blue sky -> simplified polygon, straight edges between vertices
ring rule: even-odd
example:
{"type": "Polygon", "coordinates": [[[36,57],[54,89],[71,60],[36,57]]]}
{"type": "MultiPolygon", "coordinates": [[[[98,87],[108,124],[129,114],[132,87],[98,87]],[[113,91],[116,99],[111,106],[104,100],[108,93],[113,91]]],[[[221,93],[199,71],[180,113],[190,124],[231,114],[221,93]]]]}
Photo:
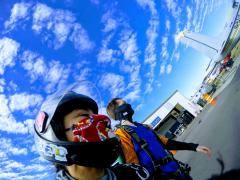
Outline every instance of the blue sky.
{"type": "Polygon", "coordinates": [[[209,59],[196,51],[178,42],[176,35],[183,30],[188,30],[213,36],[221,32],[226,20],[228,7],[231,5],[225,0],[164,0],[160,1],[148,0],[117,1],[113,0],[102,1],[98,0],[26,1],[0,1],[0,139],[1,143],[0,150],[0,179],[51,179],[54,173],[51,165],[39,157],[33,142],[33,125],[34,119],[42,103],[48,95],[75,82],[81,82],[85,80],[92,81],[100,95],[101,112],[104,113],[107,102],[114,97],[123,97],[132,104],[135,110],[135,119],[141,122],[177,89],[188,98],[192,95],[203,79],[209,59]]]}

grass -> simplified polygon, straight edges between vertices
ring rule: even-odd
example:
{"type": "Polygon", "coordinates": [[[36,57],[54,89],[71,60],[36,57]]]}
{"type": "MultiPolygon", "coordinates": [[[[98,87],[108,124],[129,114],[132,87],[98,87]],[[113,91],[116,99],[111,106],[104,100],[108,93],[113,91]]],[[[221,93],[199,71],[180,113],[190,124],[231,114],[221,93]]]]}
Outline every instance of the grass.
{"type": "Polygon", "coordinates": [[[232,50],[231,53],[231,57],[234,59],[240,55],[240,40],[232,50]]]}

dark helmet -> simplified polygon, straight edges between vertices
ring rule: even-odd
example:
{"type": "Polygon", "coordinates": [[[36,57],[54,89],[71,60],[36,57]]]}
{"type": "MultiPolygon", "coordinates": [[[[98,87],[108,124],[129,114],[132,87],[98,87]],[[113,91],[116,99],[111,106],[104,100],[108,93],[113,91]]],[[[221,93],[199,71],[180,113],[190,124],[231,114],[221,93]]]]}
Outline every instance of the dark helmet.
{"type": "MultiPolygon", "coordinates": [[[[94,100],[87,96],[77,93],[73,91],[68,91],[60,95],[56,94],[47,99],[43,104],[34,124],[35,136],[35,140],[36,146],[41,156],[50,161],[63,165],[70,165],[75,164],[83,166],[94,167],[109,167],[117,158],[119,154],[120,150],[120,145],[119,140],[115,137],[107,139],[103,141],[97,142],[72,142],[65,140],[59,139],[57,130],[54,127],[54,122],[58,116],[55,116],[60,113],[63,121],[63,116],[74,110],[77,106],[78,108],[91,109],[95,115],[98,113],[98,108],[97,104],[94,100]]],[[[65,133],[63,130],[61,133],[65,133]]]]}

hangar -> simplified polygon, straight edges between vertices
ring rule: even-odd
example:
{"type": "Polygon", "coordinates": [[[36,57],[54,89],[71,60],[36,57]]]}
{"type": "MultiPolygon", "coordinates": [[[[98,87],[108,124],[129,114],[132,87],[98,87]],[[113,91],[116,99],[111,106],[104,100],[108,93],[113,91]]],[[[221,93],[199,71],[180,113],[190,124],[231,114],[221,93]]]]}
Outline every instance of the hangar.
{"type": "Polygon", "coordinates": [[[180,92],[176,90],[165,102],[161,105],[150,115],[145,119],[143,123],[151,126],[158,134],[162,134],[167,136],[169,138],[174,138],[182,133],[184,130],[192,121],[198,114],[202,109],[202,107],[192,102],[181,94],[180,92]]]}

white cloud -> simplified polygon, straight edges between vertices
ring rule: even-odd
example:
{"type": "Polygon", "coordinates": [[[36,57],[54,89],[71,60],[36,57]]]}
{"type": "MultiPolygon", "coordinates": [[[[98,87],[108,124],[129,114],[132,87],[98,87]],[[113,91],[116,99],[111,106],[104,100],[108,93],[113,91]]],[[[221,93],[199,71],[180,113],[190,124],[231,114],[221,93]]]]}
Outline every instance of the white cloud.
{"type": "Polygon", "coordinates": [[[58,49],[62,47],[68,38],[72,29],[73,29],[75,23],[75,19],[74,15],[70,12],[65,10],[54,9],[47,6],[48,5],[38,3],[34,8],[32,29],[37,33],[41,33],[42,36],[44,40],[48,42],[48,45],[53,46],[54,49],[58,49]],[[53,33],[53,38],[50,37],[52,37],[51,33],[53,33]],[[44,30],[48,32],[44,32],[44,31],[44,30]]]}
{"type": "Polygon", "coordinates": [[[178,52],[177,51],[174,55],[175,60],[178,61],[179,61],[180,57],[180,53],[178,52]]]}
{"type": "Polygon", "coordinates": [[[168,64],[166,69],[166,73],[169,74],[172,72],[172,65],[170,64],[168,64]]]}
{"type": "Polygon", "coordinates": [[[149,21],[149,26],[146,32],[147,37],[148,41],[148,44],[145,50],[145,63],[149,63],[151,64],[156,60],[155,47],[156,42],[155,42],[158,35],[157,30],[158,30],[159,22],[157,11],[155,8],[155,4],[153,1],[149,0],[137,0],[140,6],[145,8],[147,6],[149,7],[152,14],[152,16],[150,20],[149,21]]]}
{"type": "Polygon", "coordinates": [[[38,57],[40,58],[35,59],[35,62],[31,65],[33,65],[31,72],[33,73],[33,71],[35,75],[44,75],[46,68],[46,67],[43,57],[38,57]]]}
{"type": "Polygon", "coordinates": [[[110,19],[107,19],[105,26],[103,30],[103,32],[108,32],[117,28],[118,25],[116,20],[112,18],[108,18],[110,19]]]}
{"type": "Polygon", "coordinates": [[[63,70],[63,65],[60,64],[59,61],[54,61],[50,62],[50,63],[47,75],[45,79],[47,81],[54,82],[58,82],[61,76],[64,69],[63,70]]]}
{"type": "MultiPolygon", "coordinates": [[[[6,172],[4,173],[0,173],[2,179],[9,179],[20,180],[24,179],[25,180],[32,180],[36,179],[36,175],[23,175],[21,174],[25,174],[27,173],[22,173],[10,172],[6,172]]],[[[42,173],[39,175],[37,175],[37,176],[39,180],[43,180],[47,178],[48,176],[49,178],[49,174],[46,172],[47,173],[42,173]]]]}
{"type": "Polygon", "coordinates": [[[176,22],[175,23],[176,29],[174,37],[175,45],[176,47],[174,48],[177,48],[179,43],[178,39],[176,38],[178,35],[181,30],[182,32],[182,27],[180,26],[182,22],[181,16],[182,14],[182,10],[175,0],[165,0],[166,5],[168,10],[172,15],[174,18],[176,22]]]}
{"type": "Polygon", "coordinates": [[[173,36],[174,42],[176,47],[178,47],[180,40],[179,36],[180,30],[180,28],[178,32],[178,29],[175,34],[173,36]]]}
{"type": "Polygon", "coordinates": [[[158,35],[157,31],[159,23],[159,21],[157,20],[150,20],[150,25],[148,29],[147,30],[146,35],[147,33],[148,44],[145,50],[145,63],[147,63],[151,64],[156,61],[156,56],[155,52],[156,46],[156,39],[158,35]]]}
{"type": "Polygon", "coordinates": [[[168,50],[166,46],[162,46],[161,55],[162,58],[164,59],[168,59],[169,57],[169,55],[168,50]]]}
{"type": "Polygon", "coordinates": [[[17,91],[18,87],[18,85],[12,81],[10,81],[9,84],[10,85],[6,88],[9,88],[14,91],[17,91]]]}
{"type": "Polygon", "coordinates": [[[192,16],[192,11],[190,7],[188,6],[186,7],[187,15],[187,30],[189,30],[191,26],[192,16]]]}
{"type": "Polygon", "coordinates": [[[157,82],[157,86],[160,87],[162,87],[162,84],[159,82],[157,82]]]}
{"type": "Polygon", "coordinates": [[[206,16],[210,14],[213,10],[217,9],[218,7],[219,6],[225,3],[226,3],[227,5],[228,1],[222,0],[217,0],[219,1],[213,0],[211,0],[211,2],[204,0],[205,1],[199,0],[194,0],[194,7],[189,7],[188,5],[186,10],[187,12],[188,21],[187,21],[185,29],[189,29],[191,25],[194,28],[189,30],[196,32],[201,32],[203,25],[205,21],[206,16]],[[191,9],[194,9],[194,11],[191,11],[191,9]]]}
{"type": "Polygon", "coordinates": [[[24,51],[22,55],[21,60],[23,61],[22,65],[24,69],[28,70],[32,70],[33,68],[33,61],[38,57],[40,56],[36,53],[29,51],[24,51]]]}
{"type": "Polygon", "coordinates": [[[0,163],[1,169],[0,175],[2,179],[9,179],[9,178],[18,180],[27,179],[31,180],[36,179],[36,175],[38,180],[48,178],[46,177],[50,178],[50,177],[54,178],[55,175],[53,167],[49,162],[48,165],[45,161],[45,163],[35,162],[34,163],[28,162],[26,166],[25,164],[15,161],[16,160],[7,160],[0,163]],[[49,174],[49,169],[51,173],[52,172],[53,173],[49,174]],[[28,173],[31,172],[31,175],[28,173]]]}
{"type": "MultiPolygon", "coordinates": [[[[4,23],[7,30],[11,30],[15,28],[17,24],[21,24],[21,27],[25,27],[23,26],[26,25],[26,21],[32,19],[32,29],[35,33],[39,34],[44,42],[46,42],[49,47],[53,47],[54,49],[58,49],[64,46],[65,42],[69,39],[73,43],[76,50],[83,52],[90,50],[94,47],[94,43],[89,39],[87,32],[80,24],[75,22],[76,20],[75,16],[71,12],[66,10],[56,9],[51,8],[44,4],[38,3],[35,6],[31,7],[32,5],[28,3],[16,3],[13,7],[11,11],[10,19],[4,23]],[[19,20],[24,19],[24,22],[19,20]],[[32,12],[32,14],[29,13],[32,12]]],[[[114,24],[114,21],[109,21],[109,26],[114,24]]]]}
{"type": "Polygon", "coordinates": [[[64,84],[68,77],[70,72],[70,68],[61,64],[59,61],[50,61],[49,65],[48,65],[49,67],[46,74],[45,73],[44,80],[47,84],[45,88],[45,90],[49,93],[53,92],[54,89],[57,84],[64,84]]]}
{"type": "Polygon", "coordinates": [[[88,78],[92,71],[92,69],[88,68],[81,68],[76,75],[74,75],[75,80],[78,81],[84,80],[88,79],[88,78]]]}
{"type": "Polygon", "coordinates": [[[75,65],[76,69],[78,70],[82,69],[86,67],[90,64],[90,61],[88,60],[82,59],[78,61],[75,65]]]}
{"type": "Polygon", "coordinates": [[[5,21],[4,25],[6,29],[11,30],[15,27],[16,23],[20,23],[18,22],[22,19],[30,18],[28,17],[29,11],[29,7],[30,9],[31,4],[22,2],[20,3],[18,3],[14,4],[13,9],[12,7],[11,12],[10,19],[6,21],[5,21]]]}
{"type": "MultiPolygon", "coordinates": [[[[192,19],[193,19],[192,22],[194,29],[193,31],[198,32],[200,32],[202,30],[203,24],[205,20],[205,17],[213,10],[213,3],[211,3],[211,4],[205,1],[203,1],[195,0],[195,8],[194,15],[192,19]]],[[[218,3],[217,0],[214,4],[215,4],[217,8],[218,4],[219,3],[223,3],[219,1],[218,3]]]]}
{"type": "Polygon", "coordinates": [[[195,9],[193,19],[193,23],[192,21],[193,26],[197,26],[197,24],[199,16],[201,16],[201,14],[199,14],[199,10],[201,1],[197,0],[195,0],[195,4],[194,2],[195,6],[195,9]]]}
{"type": "Polygon", "coordinates": [[[14,178],[15,180],[17,176],[18,178],[18,174],[14,172],[2,172],[0,173],[1,177],[1,178],[5,179],[9,179],[9,178],[13,179],[14,178]]]}
{"type": "Polygon", "coordinates": [[[58,49],[63,46],[63,45],[67,39],[70,31],[71,29],[71,28],[70,24],[68,24],[60,22],[61,23],[56,23],[53,30],[54,35],[55,33],[56,39],[54,43],[54,48],[57,49],[58,49]]]}
{"type": "Polygon", "coordinates": [[[97,59],[99,63],[106,63],[115,64],[116,60],[116,57],[114,57],[120,53],[116,50],[111,49],[104,47],[102,47],[99,52],[97,56],[97,59]]]}
{"type": "Polygon", "coordinates": [[[196,31],[196,32],[200,32],[202,30],[204,22],[206,17],[209,12],[209,8],[207,5],[201,17],[203,17],[201,19],[203,20],[200,21],[201,23],[198,30],[197,28],[196,31]]]}
{"type": "MultiPolygon", "coordinates": [[[[82,80],[78,81],[71,86],[72,90],[76,92],[78,92],[82,94],[86,95],[90,97],[96,101],[98,105],[102,102],[101,92],[99,92],[98,85],[91,81],[87,80],[83,80],[81,81],[82,80]]],[[[99,81],[98,83],[100,83],[99,81]]]]}
{"type": "Polygon", "coordinates": [[[162,43],[161,41],[162,45],[167,46],[168,44],[168,37],[167,36],[163,36],[162,39],[162,43]]]}
{"type": "Polygon", "coordinates": [[[31,107],[37,106],[40,105],[43,99],[41,95],[36,94],[32,94],[20,93],[21,94],[16,94],[12,95],[9,97],[10,101],[9,106],[12,111],[21,110],[25,110],[31,107]]]}
{"type": "Polygon", "coordinates": [[[19,134],[24,134],[28,132],[28,129],[23,123],[19,122],[16,121],[11,113],[11,112],[7,104],[8,104],[8,100],[6,99],[5,95],[0,95],[0,126],[0,130],[3,131],[11,133],[17,133],[15,134],[21,133],[19,134]]]}
{"type": "Polygon", "coordinates": [[[59,61],[53,60],[49,61],[46,65],[44,58],[38,54],[34,52],[28,51],[24,51],[24,52],[21,57],[22,65],[25,70],[27,70],[31,78],[31,82],[33,82],[39,78],[44,79],[42,80],[46,83],[45,87],[45,91],[49,93],[53,91],[57,84],[58,88],[65,84],[70,72],[70,66],[61,64],[59,61]]]}
{"type": "Polygon", "coordinates": [[[161,57],[164,59],[168,59],[169,57],[168,48],[167,50],[168,42],[168,37],[167,36],[163,36],[162,39],[162,43],[161,41],[162,46],[161,53],[161,57]]]}
{"type": "Polygon", "coordinates": [[[1,144],[0,149],[8,155],[21,156],[19,155],[23,156],[21,155],[27,155],[28,151],[27,152],[27,148],[20,148],[16,147],[16,144],[13,144],[12,140],[10,139],[4,138],[0,138],[1,144]]]}
{"type": "Polygon", "coordinates": [[[32,164],[34,165],[26,166],[25,166],[23,170],[30,172],[32,171],[36,171],[36,170],[40,172],[46,170],[46,166],[44,166],[40,164],[32,164]]]}
{"type": "MultiPolygon", "coordinates": [[[[98,62],[103,63],[107,65],[113,65],[119,62],[120,71],[126,73],[129,80],[125,92],[129,92],[127,93],[125,99],[131,101],[135,100],[139,98],[141,81],[139,75],[140,70],[140,66],[138,57],[140,52],[137,46],[137,34],[131,30],[129,24],[125,21],[124,23],[122,16],[118,15],[116,19],[113,14],[116,13],[115,9],[110,9],[103,15],[101,21],[104,26],[103,31],[105,36],[102,42],[102,46],[97,56],[98,62]],[[119,32],[116,31],[119,26],[123,26],[123,27],[119,34],[120,38],[117,42],[120,50],[108,47],[115,34],[119,32]]],[[[114,92],[113,94],[118,94],[119,93],[114,92]]]]}
{"type": "Polygon", "coordinates": [[[119,25],[119,24],[118,20],[113,17],[113,12],[112,10],[108,10],[105,14],[103,14],[101,21],[103,23],[104,27],[102,31],[106,33],[109,32],[110,32],[116,29],[119,25]]]}
{"type": "Polygon", "coordinates": [[[124,60],[126,61],[130,61],[132,63],[137,63],[138,61],[139,50],[138,49],[136,39],[136,34],[131,31],[123,31],[121,35],[121,37],[119,41],[119,47],[121,50],[124,56],[124,60]]]}
{"type": "Polygon", "coordinates": [[[206,16],[208,12],[208,4],[204,2],[201,2],[199,12],[196,13],[198,14],[194,14],[198,17],[196,22],[197,22],[194,28],[195,33],[196,32],[200,32],[202,29],[203,24],[206,16]]]}
{"type": "Polygon", "coordinates": [[[155,2],[152,0],[137,0],[137,2],[141,7],[145,8],[149,8],[150,12],[151,12],[152,16],[156,16],[157,15],[157,11],[155,6],[155,2]]]}
{"type": "MultiPolygon", "coordinates": [[[[25,126],[27,126],[28,129],[31,134],[34,134],[34,124],[35,120],[33,119],[28,119],[23,122],[25,126]]],[[[37,113],[36,112],[36,114],[37,114],[37,113]]]]}
{"type": "Polygon", "coordinates": [[[108,116],[106,109],[106,107],[102,106],[100,106],[99,109],[99,114],[107,115],[108,116]]]}
{"type": "Polygon", "coordinates": [[[147,94],[152,92],[153,88],[152,86],[152,82],[148,82],[145,87],[145,92],[143,93],[147,94]]]}
{"type": "Polygon", "coordinates": [[[111,97],[117,97],[121,96],[121,93],[124,92],[125,87],[124,78],[123,76],[117,74],[111,73],[106,73],[104,74],[103,74],[99,82],[99,83],[104,89],[109,91],[111,95],[111,97]]]}
{"type": "Polygon", "coordinates": [[[103,40],[102,41],[102,47],[101,47],[97,56],[97,59],[99,63],[106,63],[115,64],[117,59],[116,57],[120,54],[120,51],[115,49],[111,48],[108,47],[110,42],[114,36],[115,32],[115,31],[120,24],[119,24],[118,20],[113,17],[114,16],[113,14],[114,10],[110,9],[112,10],[108,10],[105,14],[104,13],[101,19],[101,24],[102,22],[104,27],[102,31],[104,32],[105,36],[103,40]]]}
{"type": "Polygon", "coordinates": [[[47,25],[48,29],[50,29],[52,25],[51,26],[51,22],[50,20],[52,17],[52,15],[54,11],[53,9],[44,4],[42,4],[38,3],[34,8],[33,19],[33,23],[32,28],[35,32],[39,33],[41,32],[43,27],[47,25]]]}
{"type": "Polygon", "coordinates": [[[139,111],[143,109],[144,105],[143,103],[139,103],[135,108],[136,111],[139,111]]]}
{"type": "Polygon", "coordinates": [[[12,161],[4,167],[7,169],[20,169],[24,167],[24,164],[14,161],[13,163],[12,161]]]}
{"type": "Polygon", "coordinates": [[[21,57],[22,65],[25,70],[27,70],[31,78],[32,83],[33,82],[38,78],[42,76],[45,76],[47,70],[47,66],[43,57],[42,58],[39,54],[29,51],[24,51],[21,57]]]}
{"type": "Polygon", "coordinates": [[[120,51],[118,50],[113,49],[109,48],[108,47],[108,46],[110,42],[113,37],[113,33],[111,33],[107,35],[102,41],[102,47],[101,47],[99,52],[97,56],[97,61],[100,63],[108,63],[108,65],[111,64],[115,64],[117,59],[116,57],[120,54],[120,51]]]}
{"type": "Polygon", "coordinates": [[[129,74],[130,78],[129,82],[127,86],[127,90],[131,89],[129,93],[127,94],[126,95],[125,99],[129,101],[133,101],[139,98],[140,96],[140,87],[141,83],[140,76],[140,70],[141,64],[140,66],[138,55],[139,57],[140,52],[138,48],[137,43],[136,33],[129,29],[128,29],[121,31],[121,37],[118,43],[124,57],[123,59],[125,59],[121,62],[120,69],[125,72],[129,74]]]}
{"type": "Polygon", "coordinates": [[[80,24],[75,24],[72,35],[71,35],[69,39],[74,43],[74,45],[75,49],[79,50],[81,52],[88,51],[92,49],[93,49],[94,45],[95,44],[91,41],[90,40],[86,31],[87,30],[84,30],[80,24]]]}
{"type": "Polygon", "coordinates": [[[146,65],[147,63],[150,67],[149,73],[147,73],[148,83],[147,81],[145,93],[150,93],[152,90],[152,85],[154,77],[154,71],[156,64],[156,40],[158,36],[159,18],[157,10],[155,6],[155,2],[151,0],[137,0],[137,3],[143,8],[147,8],[149,9],[151,13],[151,17],[149,21],[149,26],[146,32],[147,40],[147,46],[145,50],[145,56],[144,61],[146,65]]]}
{"type": "Polygon", "coordinates": [[[178,45],[176,46],[175,47],[171,55],[170,62],[174,61],[172,60],[179,61],[180,55],[180,54],[178,50],[178,45]]]}
{"type": "Polygon", "coordinates": [[[177,3],[178,2],[176,2],[173,0],[165,0],[165,2],[167,6],[169,12],[171,12],[174,18],[177,19],[181,16],[181,10],[177,3]]]}
{"type": "Polygon", "coordinates": [[[165,72],[165,65],[163,63],[160,67],[160,74],[164,74],[165,72]]]}
{"type": "MultiPolygon", "coordinates": [[[[122,25],[124,26],[122,22],[120,21],[123,21],[121,15],[115,15],[116,11],[117,12],[114,6],[112,8],[108,8],[108,10],[102,15],[101,22],[103,25],[103,29],[102,29],[104,37],[102,41],[102,46],[97,56],[97,59],[99,63],[107,63],[113,65],[114,65],[121,54],[120,50],[117,49],[112,47],[109,47],[110,42],[113,38],[116,33],[117,28],[122,25]]],[[[125,25],[127,24],[125,21],[125,25]]]]}
{"type": "Polygon", "coordinates": [[[132,101],[136,100],[140,98],[141,86],[140,69],[141,65],[138,63],[139,64],[132,65],[130,73],[130,78],[129,82],[127,86],[127,89],[130,89],[130,92],[127,94],[126,95],[125,99],[131,101],[132,101]]]}
{"type": "Polygon", "coordinates": [[[132,102],[140,98],[140,90],[141,89],[137,88],[135,90],[130,92],[127,94],[126,95],[124,98],[126,101],[132,102]]]}
{"type": "Polygon", "coordinates": [[[5,80],[1,78],[0,79],[0,93],[3,93],[4,91],[5,80]]]}
{"type": "Polygon", "coordinates": [[[158,19],[156,20],[151,19],[149,22],[150,24],[149,28],[147,30],[146,35],[147,33],[148,44],[145,50],[145,59],[144,61],[145,63],[150,65],[150,70],[147,76],[149,80],[148,84],[146,86],[147,89],[145,91],[146,93],[150,93],[152,90],[152,86],[154,75],[154,71],[156,64],[156,40],[158,35],[157,31],[158,29],[159,21],[158,19]]]}
{"type": "MultiPolygon", "coordinates": [[[[61,48],[64,44],[70,35],[70,33],[76,24],[73,22],[75,22],[75,18],[73,14],[71,12],[64,10],[60,10],[56,9],[58,10],[54,10],[55,12],[53,16],[54,17],[52,21],[49,21],[48,26],[51,26],[52,24],[52,31],[55,36],[54,42],[54,48],[57,49],[61,48]]],[[[70,41],[70,38],[69,39],[70,41]]]]}
{"type": "Polygon", "coordinates": [[[0,75],[4,73],[5,67],[10,66],[14,66],[15,62],[14,59],[17,55],[18,50],[20,46],[20,44],[13,40],[6,37],[5,37],[1,39],[0,40],[0,75]]]}

